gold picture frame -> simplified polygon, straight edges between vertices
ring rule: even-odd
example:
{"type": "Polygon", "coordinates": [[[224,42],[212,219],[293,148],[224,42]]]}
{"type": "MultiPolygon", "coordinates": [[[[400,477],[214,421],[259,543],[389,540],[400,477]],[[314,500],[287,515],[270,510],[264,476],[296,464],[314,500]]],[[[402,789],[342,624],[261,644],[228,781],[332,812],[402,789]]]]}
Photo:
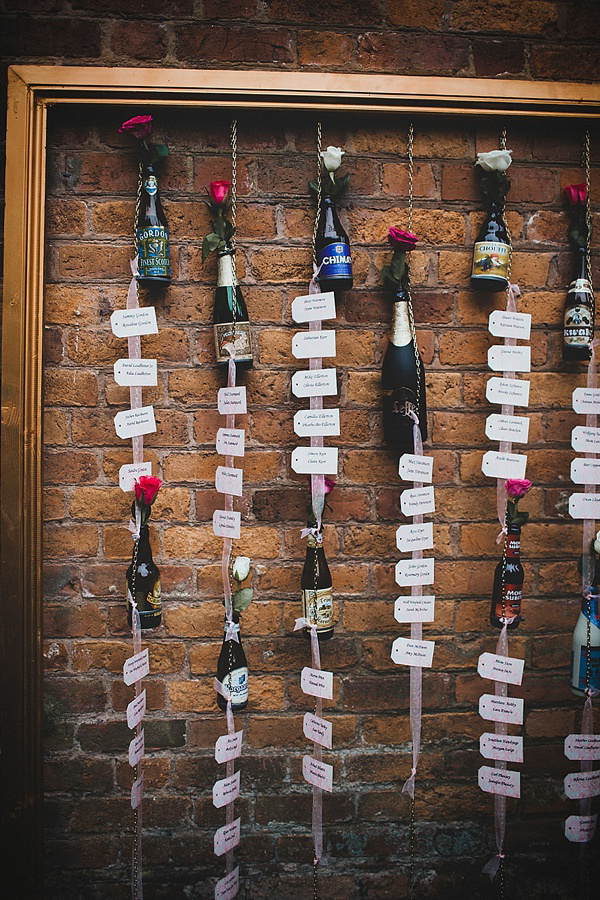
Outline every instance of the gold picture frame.
{"type": "Polygon", "coordinates": [[[42,373],[45,170],[47,109],[56,104],[95,104],[198,107],[247,108],[325,112],[451,115],[564,118],[586,121],[600,117],[600,85],[499,79],[237,70],[213,70],[38,66],[13,66],[8,71],[8,93],[3,335],[1,531],[3,659],[2,684],[2,766],[3,850],[6,860],[19,860],[13,868],[17,878],[18,896],[41,896],[42,812],[43,791],[42,776],[42,373]]]}

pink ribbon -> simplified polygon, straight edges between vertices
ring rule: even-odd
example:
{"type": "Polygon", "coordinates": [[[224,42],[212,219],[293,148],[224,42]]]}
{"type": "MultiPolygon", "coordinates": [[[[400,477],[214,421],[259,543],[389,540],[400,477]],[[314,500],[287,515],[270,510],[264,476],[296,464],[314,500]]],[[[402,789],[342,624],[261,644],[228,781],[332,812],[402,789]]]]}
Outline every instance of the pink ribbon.
{"type": "MultiPolygon", "coordinates": [[[[506,796],[494,794],[494,812],[495,836],[498,853],[484,866],[483,873],[489,875],[493,879],[504,857],[504,845],[506,825],[506,796]]],[[[507,624],[503,624],[496,646],[496,655],[503,656],[508,656],[508,635],[507,624]]],[[[501,697],[508,697],[508,684],[503,682],[495,682],[495,695],[501,697]]],[[[507,736],[508,731],[507,724],[502,722],[495,722],[495,735],[507,736]]],[[[500,760],[494,760],[495,768],[506,769],[507,765],[506,761],[500,760]]]]}
{"type": "MultiPolygon", "coordinates": [[[[321,528],[325,494],[325,480],[323,474],[311,474],[311,489],[312,507],[317,525],[317,532],[321,528]]],[[[309,295],[321,293],[320,286],[316,279],[321,267],[313,266],[313,276],[309,285],[309,295]]],[[[310,397],[310,410],[323,410],[323,397],[310,397]]],[[[322,370],[322,358],[315,358],[309,359],[309,370],[322,370]]],[[[310,436],[310,447],[323,448],[323,436],[310,436]]],[[[309,332],[322,330],[322,320],[309,322],[309,332]]]]}
{"type": "MultiPolygon", "coordinates": [[[[588,591],[591,586],[593,578],[591,552],[592,542],[595,536],[595,519],[585,519],[583,523],[582,548],[582,591],[584,596],[588,596],[588,591]]],[[[597,388],[597,370],[596,349],[600,344],[600,340],[594,339],[591,345],[591,353],[587,373],[587,389],[593,389],[597,388]]],[[[586,414],[586,428],[597,427],[597,414],[586,414]]],[[[596,493],[596,484],[584,485],[584,494],[590,494],[596,493]]],[[[585,453],[586,458],[597,458],[595,453],[585,453]]]]}
{"type": "MultiPolygon", "coordinates": [[[[501,530],[497,537],[496,542],[500,543],[507,534],[506,516],[507,496],[505,483],[505,479],[498,478],[497,481],[497,511],[501,530]]],[[[517,284],[509,284],[507,292],[506,312],[517,312],[516,300],[521,294],[520,289],[517,284]]],[[[504,453],[510,453],[512,450],[512,442],[502,440],[499,444],[499,452],[504,453]]],[[[514,406],[503,403],[501,415],[506,416],[512,416],[514,413],[514,406]]],[[[516,346],[516,339],[507,337],[504,340],[504,346],[508,347],[512,347],[516,346]]],[[[503,372],[503,377],[509,379],[514,379],[516,372],[503,372]]]]}

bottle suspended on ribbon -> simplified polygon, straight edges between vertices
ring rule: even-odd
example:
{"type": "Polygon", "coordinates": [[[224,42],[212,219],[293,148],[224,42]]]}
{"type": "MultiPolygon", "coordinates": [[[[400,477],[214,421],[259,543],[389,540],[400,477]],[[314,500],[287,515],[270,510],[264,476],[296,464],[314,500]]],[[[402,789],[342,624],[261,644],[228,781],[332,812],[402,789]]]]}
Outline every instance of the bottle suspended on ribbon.
{"type": "Polygon", "coordinates": [[[588,674],[587,668],[590,664],[590,689],[600,691],[600,610],[599,606],[600,594],[597,585],[590,588],[590,596],[589,601],[584,597],[582,601],[581,610],[573,635],[571,660],[570,683],[572,692],[578,696],[586,696],[588,674]],[[588,619],[590,643],[588,664],[588,619]]]}
{"type": "Polygon", "coordinates": [[[248,313],[241,289],[235,276],[235,262],[232,249],[219,253],[217,258],[218,272],[213,315],[216,359],[219,364],[226,365],[230,357],[225,345],[234,343],[236,364],[241,370],[253,366],[252,341],[248,313]]]}
{"type": "Polygon", "coordinates": [[[521,611],[524,572],[520,559],[520,539],[521,529],[519,525],[509,524],[506,545],[506,564],[502,559],[498,564],[495,570],[490,614],[490,622],[494,627],[501,628],[506,622],[508,629],[516,629],[522,618],[521,611]]]}
{"type": "Polygon", "coordinates": [[[317,279],[322,291],[334,291],[338,292],[351,289],[353,284],[351,254],[348,236],[339,219],[332,197],[324,193],[321,203],[315,245],[317,265],[321,267],[317,279]]]}
{"type": "MultiPolygon", "coordinates": [[[[234,628],[239,639],[239,643],[233,639],[227,640],[227,622],[225,626],[225,634],[217,665],[217,678],[231,693],[233,712],[239,711],[247,707],[249,694],[248,663],[241,642],[241,638],[239,622],[239,614],[233,611],[234,628]]],[[[225,710],[228,702],[221,694],[217,692],[217,701],[219,708],[225,710]]]]}
{"type": "Polygon", "coordinates": [[[563,345],[563,358],[588,360],[590,356],[590,350],[594,332],[594,299],[588,273],[586,247],[577,247],[578,258],[575,278],[570,284],[566,298],[564,310],[563,345]]]}
{"type": "Polygon", "coordinates": [[[145,164],[143,168],[141,196],[136,225],[136,238],[138,257],[138,281],[145,285],[168,285],[171,280],[169,234],[167,222],[161,203],[157,181],[152,164],[145,164]]]}
{"type": "Polygon", "coordinates": [[[383,419],[384,441],[397,451],[412,453],[414,445],[413,440],[413,420],[410,414],[411,410],[417,414],[423,442],[427,437],[426,396],[424,366],[417,347],[413,338],[408,309],[408,294],[401,287],[396,293],[393,313],[392,330],[382,367],[383,419]]]}
{"type": "MultiPolygon", "coordinates": [[[[334,627],[334,618],[332,584],[332,579],[324,552],[322,532],[315,533],[311,532],[308,537],[305,562],[301,578],[303,616],[311,625],[315,625],[319,641],[330,639],[333,635],[334,627]]],[[[310,637],[310,628],[304,628],[305,637],[310,637]]]]}
{"type": "Polygon", "coordinates": [[[508,285],[508,271],[510,255],[510,247],[508,235],[504,221],[503,208],[502,204],[496,200],[492,200],[489,210],[483,223],[474,246],[471,282],[471,287],[478,290],[491,291],[498,291],[505,290],[508,285]]]}
{"type": "Polygon", "coordinates": [[[157,628],[160,624],[162,611],[160,571],[154,562],[150,545],[148,523],[143,523],[140,528],[140,535],[137,547],[137,555],[134,547],[132,561],[126,572],[126,588],[128,625],[132,626],[132,597],[134,597],[140,617],[141,629],[157,628]],[[136,565],[134,586],[134,561],[136,565]]]}

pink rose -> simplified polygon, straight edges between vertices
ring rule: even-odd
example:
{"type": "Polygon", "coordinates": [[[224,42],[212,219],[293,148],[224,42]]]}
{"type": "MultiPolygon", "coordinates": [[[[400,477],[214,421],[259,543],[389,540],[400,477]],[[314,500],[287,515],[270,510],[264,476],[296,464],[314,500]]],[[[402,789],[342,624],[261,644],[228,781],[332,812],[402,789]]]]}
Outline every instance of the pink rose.
{"type": "Polygon", "coordinates": [[[138,139],[143,140],[151,134],[152,130],[152,123],[153,119],[151,115],[133,117],[122,124],[119,129],[119,133],[127,133],[138,139]]]}
{"type": "Polygon", "coordinates": [[[151,506],[154,501],[162,483],[160,478],[152,476],[140,476],[135,482],[135,492],[136,500],[146,506],[151,506]]]}
{"type": "Polygon", "coordinates": [[[509,496],[516,499],[522,498],[532,487],[532,482],[527,479],[508,479],[506,482],[506,491],[509,496]]]}
{"type": "Polygon", "coordinates": [[[586,186],[584,182],[580,184],[576,184],[570,185],[565,188],[564,192],[570,204],[575,205],[580,204],[584,205],[586,200],[586,186]]]}
{"type": "Polygon", "coordinates": [[[325,494],[332,492],[336,485],[336,481],[330,478],[326,477],[325,476],[324,481],[325,488],[324,489],[325,494]]]}
{"type": "Polygon", "coordinates": [[[230,182],[226,181],[215,181],[210,184],[209,190],[211,198],[216,205],[223,205],[230,187],[230,182]]]}
{"type": "Polygon", "coordinates": [[[417,236],[411,233],[392,226],[389,230],[388,235],[388,241],[392,247],[409,251],[414,249],[418,240],[417,236]]]}

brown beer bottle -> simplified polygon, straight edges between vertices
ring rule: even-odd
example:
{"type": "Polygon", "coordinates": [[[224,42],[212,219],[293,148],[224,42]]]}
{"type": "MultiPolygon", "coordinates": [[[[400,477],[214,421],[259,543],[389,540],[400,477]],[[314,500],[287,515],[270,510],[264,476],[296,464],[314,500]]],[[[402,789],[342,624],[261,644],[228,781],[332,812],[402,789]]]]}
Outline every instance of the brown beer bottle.
{"type": "Polygon", "coordinates": [[[521,529],[519,525],[509,524],[506,545],[506,564],[504,574],[504,587],[502,583],[504,560],[499,561],[495,571],[490,616],[490,622],[494,627],[501,628],[506,622],[508,629],[516,629],[521,619],[521,608],[524,572],[520,559],[520,537],[521,529]]]}
{"type": "MultiPolygon", "coordinates": [[[[317,634],[319,641],[330,639],[333,635],[334,626],[333,617],[333,605],[332,582],[330,571],[324,553],[322,532],[308,534],[306,557],[301,579],[303,610],[303,615],[310,624],[316,626],[317,634]]],[[[304,628],[305,637],[310,637],[310,628],[304,628]]]]}

